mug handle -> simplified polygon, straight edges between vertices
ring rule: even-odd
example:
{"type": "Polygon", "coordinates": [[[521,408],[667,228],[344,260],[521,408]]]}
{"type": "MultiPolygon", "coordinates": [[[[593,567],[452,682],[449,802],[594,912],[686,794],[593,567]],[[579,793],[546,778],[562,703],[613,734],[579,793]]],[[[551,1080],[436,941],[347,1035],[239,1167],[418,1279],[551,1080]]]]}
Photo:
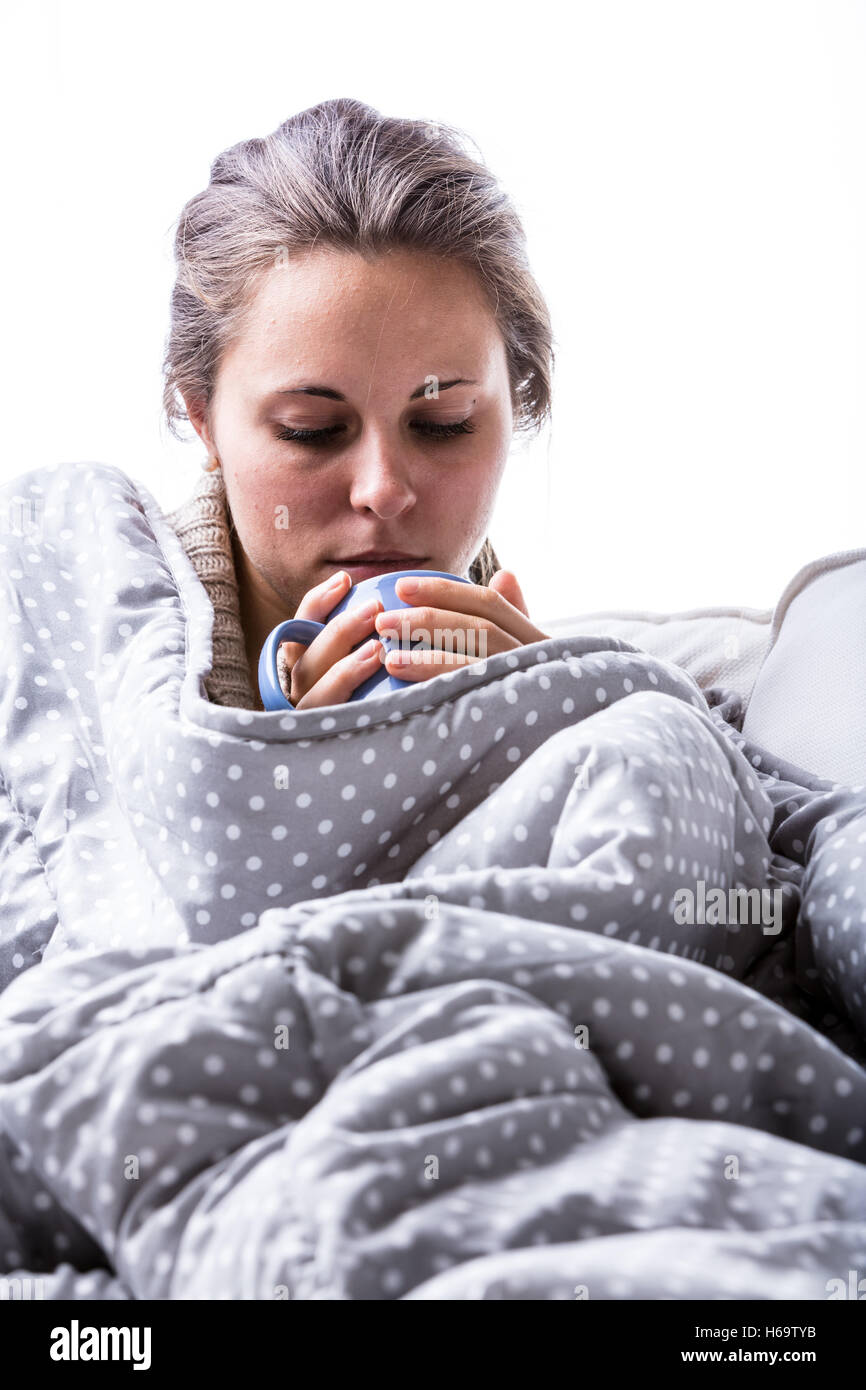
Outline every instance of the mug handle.
{"type": "Polygon", "coordinates": [[[282,642],[289,641],[309,645],[324,628],[324,624],[314,620],[292,619],[279,624],[269,635],[261,651],[258,666],[258,676],[259,692],[266,711],[289,709],[295,708],[284,695],[278,679],[276,659],[279,646],[282,642]]]}

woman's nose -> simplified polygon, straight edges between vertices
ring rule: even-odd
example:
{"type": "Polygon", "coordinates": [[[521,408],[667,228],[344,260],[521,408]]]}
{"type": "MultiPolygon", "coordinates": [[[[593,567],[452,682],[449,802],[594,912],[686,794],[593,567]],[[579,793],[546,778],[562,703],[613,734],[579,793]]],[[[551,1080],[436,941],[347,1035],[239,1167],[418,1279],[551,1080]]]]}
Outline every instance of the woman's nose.
{"type": "Polygon", "coordinates": [[[367,508],[384,518],[396,516],[413,505],[415,496],[406,465],[392,454],[380,449],[374,449],[356,460],[353,470],[350,491],[351,504],[357,508],[367,508]]]}

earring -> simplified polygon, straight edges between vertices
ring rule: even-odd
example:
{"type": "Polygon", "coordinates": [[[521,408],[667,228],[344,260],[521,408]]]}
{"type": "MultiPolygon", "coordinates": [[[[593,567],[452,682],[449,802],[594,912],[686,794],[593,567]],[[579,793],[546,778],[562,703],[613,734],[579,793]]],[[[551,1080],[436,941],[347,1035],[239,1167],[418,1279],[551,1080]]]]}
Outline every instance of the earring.
{"type": "Polygon", "coordinates": [[[219,458],[215,456],[211,456],[207,463],[202,462],[201,466],[203,471],[210,472],[215,471],[220,466],[220,462],[219,458]]]}

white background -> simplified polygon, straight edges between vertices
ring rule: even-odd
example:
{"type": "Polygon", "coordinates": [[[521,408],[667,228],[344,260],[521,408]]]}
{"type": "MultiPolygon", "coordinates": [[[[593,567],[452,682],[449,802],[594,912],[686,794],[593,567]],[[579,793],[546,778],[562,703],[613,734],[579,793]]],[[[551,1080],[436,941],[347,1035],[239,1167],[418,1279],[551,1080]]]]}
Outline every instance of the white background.
{"type": "Polygon", "coordinates": [[[866,5],[858,0],[591,0],[587,3],[419,4],[154,3],[143,5],[29,2],[4,7],[4,341],[7,352],[0,483],[52,461],[94,459],[117,465],[171,508],[192,492],[203,449],[171,440],[161,420],[161,363],[168,320],[173,225],[185,201],[206,184],[214,155],[241,139],[268,133],[291,114],[333,96],[355,96],[389,115],[441,119],[468,132],[515,201],[526,227],[531,263],[552,311],[557,356],[552,428],[510,460],[491,537],[503,565],[516,570],[535,618],[635,607],[667,611],[717,603],[771,608],[792,575],[813,557],[866,545],[866,5]]]}

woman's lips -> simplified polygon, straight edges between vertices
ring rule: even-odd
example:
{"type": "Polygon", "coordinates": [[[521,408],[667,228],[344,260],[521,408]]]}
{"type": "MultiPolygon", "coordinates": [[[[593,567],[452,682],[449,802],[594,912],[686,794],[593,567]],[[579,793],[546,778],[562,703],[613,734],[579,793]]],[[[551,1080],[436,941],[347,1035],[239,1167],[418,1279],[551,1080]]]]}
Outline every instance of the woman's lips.
{"type": "Polygon", "coordinates": [[[408,571],[423,568],[423,560],[407,559],[379,562],[360,561],[356,562],[332,562],[335,566],[337,571],[344,570],[348,573],[353,584],[368,578],[396,571],[408,571]]]}

